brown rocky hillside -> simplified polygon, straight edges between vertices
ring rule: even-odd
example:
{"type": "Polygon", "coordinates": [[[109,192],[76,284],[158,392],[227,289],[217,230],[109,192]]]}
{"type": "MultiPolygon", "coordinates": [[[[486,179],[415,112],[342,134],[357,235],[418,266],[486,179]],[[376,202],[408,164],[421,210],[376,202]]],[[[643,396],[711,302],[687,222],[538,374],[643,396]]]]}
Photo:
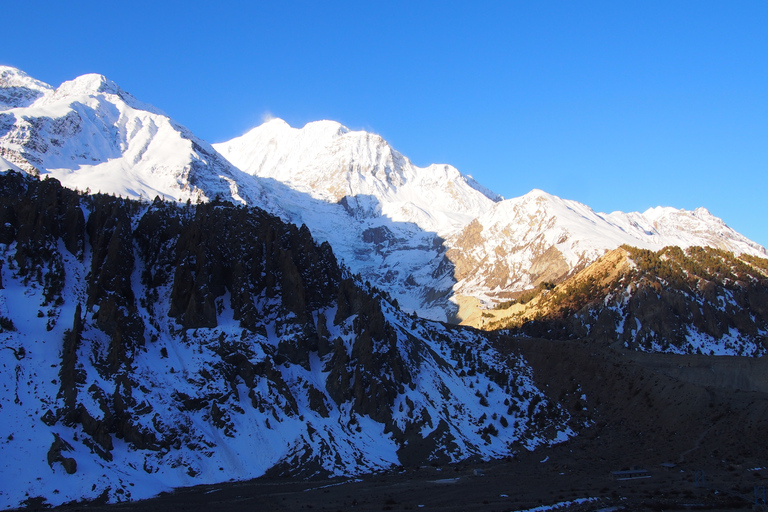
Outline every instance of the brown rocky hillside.
{"type": "Polygon", "coordinates": [[[506,329],[513,333],[552,339],[588,338],[615,345],[649,351],[688,353],[755,355],[765,353],[768,328],[768,260],[746,255],[737,256],[730,252],[709,248],[693,247],[685,250],[670,246],[657,252],[622,246],[560,284],[546,283],[490,310],[480,310],[462,322],[486,330],[506,329]]]}

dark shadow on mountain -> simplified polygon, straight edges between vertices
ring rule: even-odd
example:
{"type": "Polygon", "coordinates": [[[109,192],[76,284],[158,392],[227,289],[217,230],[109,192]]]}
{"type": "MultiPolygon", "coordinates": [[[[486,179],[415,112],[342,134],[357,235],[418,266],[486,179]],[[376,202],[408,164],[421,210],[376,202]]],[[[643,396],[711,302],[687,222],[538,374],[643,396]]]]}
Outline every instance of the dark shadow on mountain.
{"type": "MultiPolygon", "coordinates": [[[[76,171],[84,165],[92,165],[123,156],[122,150],[115,140],[112,126],[104,123],[103,118],[118,118],[120,113],[116,106],[107,102],[101,102],[101,112],[92,107],[79,102],[73,102],[70,106],[71,110],[61,117],[41,117],[24,116],[29,133],[26,140],[16,148],[2,148],[5,152],[16,153],[18,158],[43,171],[43,161],[40,155],[49,154],[60,155],[68,149],[61,149],[69,139],[88,129],[97,129],[91,134],[90,146],[84,145],[78,152],[66,153],[67,158],[59,158],[58,167],[76,171]],[[99,159],[94,160],[94,154],[98,154],[99,159]]],[[[4,136],[16,126],[16,115],[12,113],[0,113],[0,137],[4,136]]]]}
{"type": "Polygon", "coordinates": [[[8,87],[0,88],[0,104],[8,105],[12,108],[27,107],[45,94],[41,91],[22,86],[16,86],[14,87],[8,87]]]}

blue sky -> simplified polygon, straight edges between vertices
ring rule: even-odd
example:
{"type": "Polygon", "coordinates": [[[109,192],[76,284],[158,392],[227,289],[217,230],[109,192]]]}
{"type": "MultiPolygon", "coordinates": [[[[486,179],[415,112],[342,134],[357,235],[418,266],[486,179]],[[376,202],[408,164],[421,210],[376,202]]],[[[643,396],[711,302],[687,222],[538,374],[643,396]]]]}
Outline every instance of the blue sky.
{"type": "Polygon", "coordinates": [[[297,127],[317,119],[334,119],[352,128],[377,132],[418,165],[448,162],[505,197],[515,197],[535,188],[585,203],[598,211],[640,211],[659,205],[690,209],[703,205],[735,229],[765,246],[768,240],[768,1],[640,1],[366,2],[145,2],[43,2],[31,0],[4,4],[3,18],[15,21],[0,48],[0,60],[54,86],[89,71],[104,74],[143,101],[154,104],[209,142],[222,142],[245,132],[271,113],[297,127]]]}

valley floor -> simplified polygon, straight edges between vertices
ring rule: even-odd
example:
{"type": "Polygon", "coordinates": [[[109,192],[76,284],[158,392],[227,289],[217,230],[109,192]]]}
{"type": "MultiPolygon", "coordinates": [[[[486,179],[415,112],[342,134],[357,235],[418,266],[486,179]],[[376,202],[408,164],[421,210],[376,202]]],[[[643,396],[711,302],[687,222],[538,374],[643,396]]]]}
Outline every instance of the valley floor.
{"type": "Polygon", "coordinates": [[[709,465],[687,464],[670,469],[659,466],[647,466],[651,478],[613,482],[608,474],[617,467],[608,461],[581,459],[566,444],[550,449],[539,450],[512,461],[494,461],[482,464],[430,467],[350,479],[337,479],[308,481],[266,479],[185,489],[147,501],[116,505],[67,506],[61,510],[110,512],[191,511],[282,511],[305,510],[348,511],[415,510],[466,511],[520,511],[561,504],[556,510],[591,511],[622,507],[616,510],[671,510],[692,509],[727,510],[752,509],[755,486],[766,486],[767,470],[754,471],[750,463],[732,469],[714,460],[709,465]],[[705,487],[697,485],[698,470],[704,472],[705,487]],[[475,476],[475,470],[483,472],[475,476]]]}
{"type": "Polygon", "coordinates": [[[537,383],[572,412],[574,424],[587,424],[574,439],[557,446],[519,453],[510,459],[435,467],[411,468],[356,478],[315,480],[267,479],[183,489],[147,501],[115,505],[69,505],[61,509],[106,512],[161,511],[286,511],[291,510],[364,511],[399,510],[486,511],[559,510],[753,510],[756,490],[761,497],[768,483],[768,360],[730,357],[649,355],[621,351],[586,343],[498,338],[495,342],[503,349],[522,353],[534,367],[537,383]],[[650,478],[620,481],[611,479],[611,472],[635,467],[647,470],[650,478]]]}

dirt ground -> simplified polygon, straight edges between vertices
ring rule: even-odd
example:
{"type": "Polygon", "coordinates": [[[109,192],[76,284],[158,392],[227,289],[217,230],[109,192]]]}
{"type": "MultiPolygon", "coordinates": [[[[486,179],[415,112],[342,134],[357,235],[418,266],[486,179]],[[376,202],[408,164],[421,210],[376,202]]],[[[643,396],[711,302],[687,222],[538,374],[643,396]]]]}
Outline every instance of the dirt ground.
{"type": "Polygon", "coordinates": [[[305,510],[342,511],[420,510],[461,511],[517,511],[562,504],[557,510],[579,511],[646,510],[768,510],[754,504],[756,490],[760,497],[768,485],[768,361],[730,357],[649,355],[622,351],[588,343],[498,338],[499,349],[523,353],[533,367],[538,385],[570,411],[577,436],[559,445],[516,454],[505,460],[413,468],[361,477],[317,480],[266,479],[182,489],[146,501],[108,506],[94,504],[62,507],[62,510],[118,511],[282,511],[305,510]],[[612,471],[643,468],[649,477],[622,481],[611,479],[612,471]]]}

